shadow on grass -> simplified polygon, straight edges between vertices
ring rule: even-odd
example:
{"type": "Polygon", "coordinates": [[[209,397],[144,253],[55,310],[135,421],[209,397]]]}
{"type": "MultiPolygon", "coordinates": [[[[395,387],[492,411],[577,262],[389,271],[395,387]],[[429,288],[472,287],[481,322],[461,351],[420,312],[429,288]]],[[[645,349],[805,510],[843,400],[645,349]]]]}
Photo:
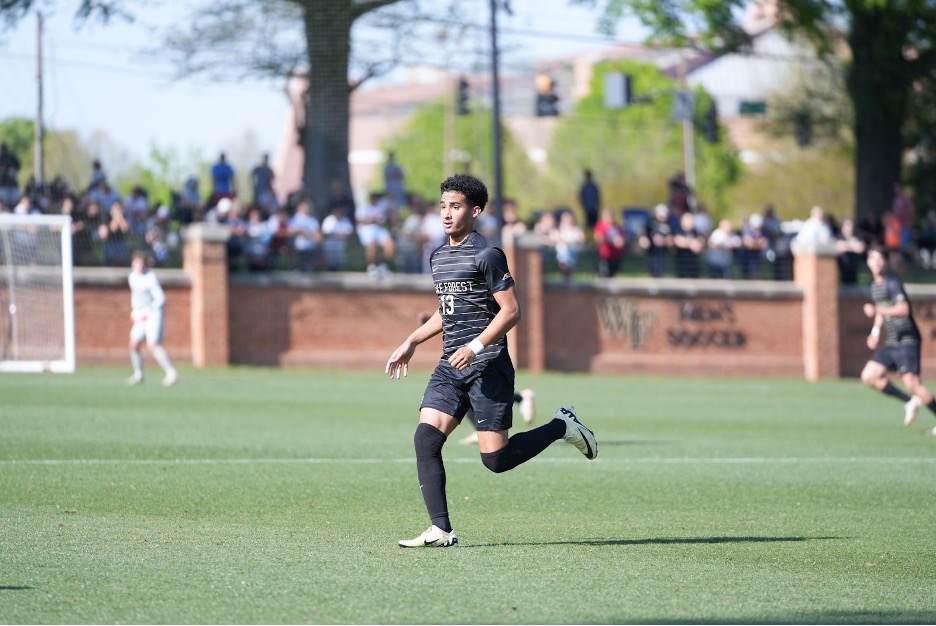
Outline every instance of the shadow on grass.
{"type": "Polygon", "coordinates": [[[714,618],[695,621],[675,620],[671,617],[641,622],[628,621],[626,618],[615,623],[628,624],[718,624],[933,624],[936,617],[936,611],[840,611],[830,610],[828,611],[800,612],[787,614],[779,614],[769,617],[759,616],[752,618],[714,618]]]}
{"type": "Polygon", "coordinates": [[[800,536],[782,537],[738,536],[729,537],[687,537],[631,539],[607,539],[542,542],[509,542],[485,544],[472,544],[466,547],[521,546],[573,545],[612,546],[640,545],[655,544],[659,545],[674,544],[705,544],[798,542],[843,539],[842,537],[821,536],[817,537],[804,537],[800,536]]]}
{"type": "Polygon", "coordinates": [[[14,591],[31,590],[35,588],[31,586],[20,586],[4,585],[0,585],[0,591],[14,591]]]}

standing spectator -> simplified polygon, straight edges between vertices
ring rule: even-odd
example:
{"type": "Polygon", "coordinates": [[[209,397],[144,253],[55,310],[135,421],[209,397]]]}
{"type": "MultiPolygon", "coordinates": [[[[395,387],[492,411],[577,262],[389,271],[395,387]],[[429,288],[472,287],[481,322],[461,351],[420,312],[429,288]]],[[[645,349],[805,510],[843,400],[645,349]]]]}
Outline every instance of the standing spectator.
{"type": "Polygon", "coordinates": [[[699,236],[707,239],[713,229],[713,221],[711,216],[706,207],[703,203],[698,203],[696,210],[693,214],[693,225],[694,229],[699,236]]]}
{"type": "Polygon", "coordinates": [[[121,202],[121,198],[119,193],[111,187],[106,179],[101,181],[93,188],[89,191],[88,196],[90,200],[97,201],[100,205],[102,210],[105,214],[109,212],[111,206],[116,202],[121,202]]]}
{"type": "Polygon", "coordinates": [[[395,152],[389,151],[387,161],[383,169],[384,183],[387,200],[390,206],[391,210],[397,210],[404,206],[406,202],[405,175],[403,168],[396,161],[395,156],[395,152]]]}
{"type": "Polygon", "coordinates": [[[145,235],[148,223],[150,210],[148,198],[145,190],[141,186],[137,185],[133,187],[129,196],[126,200],[125,209],[127,220],[130,225],[131,234],[136,237],[141,237],[145,235]]]}
{"type": "Polygon", "coordinates": [[[884,226],[880,214],[874,211],[870,211],[857,225],[857,231],[858,235],[865,243],[867,247],[876,246],[883,246],[884,242],[884,226]]]}
{"type": "Polygon", "coordinates": [[[10,150],[6,142],[0,145],[0,202],[9,206],[13,206],[18,202],[20,195],[18,180],[18,176],[21,165],[20,161],[10,150]]]}
{"type": "Polygon", "coordinates": [[[128,279],[131,292],[131,315],[132,325],[130,333],[130,356],[133,372],[127,383],[131,385],[138,385],[144,382],[143,358],[141,349],[144,339],[154,358],[166,373],[162,383],[166,387],[176,384],[178,380],[178,374],[163,346],[164,330],[163,316],[166,298],[157,277],[149,268],[145,251],[136,251],[131,262],[131,272],[128,279]]]}
{"type": "Polygon", "coordinates": [[[397,233],[396,254],[397,270],[404,273],[421,273],[423,251],[426,243],[423,225],[427,212],[427,208],[425,202],[415,194],[411,194],[407,203],[409,210],[407,215],[403,220],[397,233]]]}
{"type": "Polygon", "coordinates": [[[733,231],[732,222],[728,219],[721,219],[717,228],[713,231],[708,240],[708,248],[706,257],[710,278],[731,278],[734,253],[741,245],[740,237],[733,231]]]}
{"type": "Polygon", "coordinates": [[[252,207],[248,210],[244,241],[244,249],[248,270],[253,271],[266,271],[270,269],[270,244],[273,234],[267,221],[263,217],[261,209],[257,207],[252,207]]]}
{"type": "Polygon", "coordinates": [[[348,209],[345,204],[337,203],[323,221],[321,226],[321,230],[324,238],[322,243],[326,267],[329,271],[342,271],[345,267],[347,243],[348,238],[354,234],[354,226],[348,214],[348,209]]]}
{"type": "Polygon", "coordinates": [[[593,231],[597,223],[601,204],[600,193],[600,188],[594,180],[592,171],[589,169],[584,169],[584,178],[579,190],[579,201],[585,217],[587,226],[589,230],[593,231]]]}
{"type": "Polygon", "coordinates": [[[764,255],[769,245],[769,240],[763,229],[763,217],[755,212],[742,226],[741,235],[741,267],[742,277],[746,279],[759,279],[761,275],[761,266],[764,255]]]}
{"type": "Polygon", "coordinates": [[[106,181],[107,177],[100,160],[95,159],[92,164],[92,171],[88,187],[89,192],[93,189],[97,188],[100,184],[106,181]]]}
{"type": "Polygon", "coordinates": [[[517,204],[515,200],[508,198],[504,198],[502,206],[503,221],[502,236],[502,240],[505,245],[511,245],[517,237],[527,232],[527,225],[518,219],[517,212],[517,204]]]}
{"type": "Polygon", "coordinates": [[[696,229],[693,213],[685,212],[680,219],[680,228],[673,237],[673,244],[675,251],[676,276],[680,278],[697,278],[701,276],[701,266],[700,255],[705,246],[705,238],[696,229]]]}
{"type": "Polygon", "coordinates": [[[686,182],[685,175],[683,171],[678,171],[667,181],[668,191],[668,199],[667,204],[674,213],[679,216],[691,210],[692,202],[691,198],[692,190],[686,182]]]}
{"type": "Polygon", "coordinates": [[[152,253],[155,264],[160,265],[168,261],[170,254],[169,236],[170,232],[169,219],[170,215],[170,211],[169,207],[165,205],[160,205],[146,224],[144,239],[152,253]]]}
{"type": "Polygon", "coordinates": [[[915,214],[915,206],[913,200],[906,192],[904,185],[900,182],[896,182],[893,186],[893,199],[891,205],[890,210],[897,220],[899,224],[900,250],[906,252],[910,245],[912,237],[913,222],[915,214]]]}
{"type": "Polygon", "coordinates": [[[253,202],[255,206],[260,206],[265,213],[269,214],[274,212],[280,207],[273,188],[273,183],[275,175],[269,164],[269,155],[265,152],[261,158],[261,162],[252,169],[251,174],[251,181],[253,189],[253,202]]]}
{"type": "Polygon", "coordinates": [[[202,221],[204,217],[202,200],[199,189],[199,182],[197,178],[193,177],[189,177],[186,181],[178,197],[178,204],[176,208],[176,216],[180,224],[185,225],[194,222],[202,221]]]}
{"type": "Polygon", "coordinates": [[[833,237],[832,232],[825,217],[825,212],[823,208],[817,205],[812,208],[810,212],[810,216],[803,224],[796,236],[797,243],[827,243],[832,241],[833,237]]]}
{"type": "Polygon", "coordinates": [[[857,285],[857,277],[859,269],[864,262],[864,255],[866,247],[863,241],[856,234],[853,219],[845,218],[842,223],[839,235],[835,238],[838,252],[837,261],[840,272],[841,283],[845,285],[857,285]]]}
{"type": "Polygon", "coordinates": [[[558,225],[555,231],[555,246],[556,258],[559,268],[563,275],[564,280],[569,281],[576,265],[581,248],[586,238],[582,228],[576,221],[575,214],[570,210],[563,210],[560,215],[558,225]]]}
{"type": "Polygon", "coordinates": [[[100,237],[104,244],[104,265],[115,266],[125,265],[129,257],[126,239],[130,233],[130,227],[124,212],[123,204],[118,200],[111,205],[108,212],[109,219],[99,227],[100,237]]]}
{"type": "Polygon", "coordinates": [[[598,246],[599,262],[599,274],[603,277],[614,277],[619,270],[626,244],[626,233],[623,227],[616,222],[614,212],[611,208],[604,208],[601,212],[601,217],[593,231],[594,240],[598,246]]]}
{"type": "Polygon", "coordinates": [[[323,237],[320,226],[319,221],[314,217],[310,202],[304,198],[297,206],[295,214],[289,219],[289,234],[292,238],[293,245],[297,258],[299,269],[304,272],[310,271],[318,265],[320,248],[323,237]]]}
{"type": "Polygon", "coordinates": [[[925,268],[932,269],[936,263],[936,236],[936,211],[929,211],[925,219],[921,224],[918,245],[921,265],[925,268]]]}
{"type": "Polygon", "coordinates": [[[555,215],[550,211],[544,211],[539,216],[534,225],[534,231],[539,237],[541,248],[541,256],[545,259],[549,256],[554,255],[554,248],[556,236],[556,224],[555,215]]]}
{"type": "Polygon", "coordinates": [[[236,195],[235,190],[235,173],[233,168],[227,161],[226,154],[222,152],[219,156],[218,161],[211,167],[212,187],[212,194],[210,204],[215,206],[221,198],[232,198],[236,195]]]}
{"type": "Polygon", "coordinates": [[[664,204],[658,204],[654,210],[653,216],[647,222],[643,233],[639,239],[639,244],[647,256],[648,270],[652,277],[660,277],[665,274],[673,239],[673,232],[669,219],[669,208],[664,204]]]}
{"type": "Polygon", "coordinates": [[[101,228],[104,223],[104,218],[99,205],[96,201],[90,201],[85,205],[83,211],[80,207],[74,211],[73,232],[73,245],[77,265],[88,266],[98,265],[99,261],[97,249],[98,243],[101,239],[101,228]]]}
{"type": "Polygon", "coordinates": [[[389,225],[390,221],[389,208],[382,192],[370,192],[369,197],[369,202],[358,207],[355,214],[358,239],[364,248],[368,275],[372,278],[380,278],[389,272],[388,265],[393,262],[395,255],[395,243],[390,231],[389,225]],[[377,259],[378,246],[382,252],[382,261],[378,266],[377,259]]]}

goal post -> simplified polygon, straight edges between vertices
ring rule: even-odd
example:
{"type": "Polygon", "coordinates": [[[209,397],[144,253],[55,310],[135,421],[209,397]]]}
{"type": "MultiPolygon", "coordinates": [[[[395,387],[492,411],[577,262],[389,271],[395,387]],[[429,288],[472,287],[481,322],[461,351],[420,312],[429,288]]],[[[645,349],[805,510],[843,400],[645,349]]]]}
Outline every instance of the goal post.
{"type": "Polygon", "coordinates": [[[25,215],[0,213],[0,372],[73,372],[75,368],[75,337],[71,218],[63,215],[25,215]]]}

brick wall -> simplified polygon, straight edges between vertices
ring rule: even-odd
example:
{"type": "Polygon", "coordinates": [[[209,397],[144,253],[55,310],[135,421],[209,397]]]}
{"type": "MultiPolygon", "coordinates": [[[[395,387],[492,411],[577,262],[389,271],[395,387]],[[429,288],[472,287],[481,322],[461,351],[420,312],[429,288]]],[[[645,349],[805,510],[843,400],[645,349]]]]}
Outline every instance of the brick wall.
{"type": "MultiPolygon", "coordinates": [[[[520,330],[511,337],[512,353],[521,368],[536,369],[539,362],[548,370],[625,374],[632,373],[781,376],[807,376],[803,283],[660,279],[619,279],[578,282],[534,282],[530,288],[521,274],[537,266],[527,258],[512,262],[525,315],[520,330]]],[[[362,274],[320,274],[277,273],[231,277],[226,289],[229,363],[293,367],[308,366],[382,370],[392,350],[417,326],[419,313],[432,313],[437,302],[429,276],[400,275],[375,283],[362,274]]],[[[75,273],[76,348],[78,364],[126,364],[129,323],[128,269],[76,268],[75,273]]],[[[841,320],[822,319],[817,328],[822,345],[837,345],[837,355],[818,354],[821,376],[857,376],[869,353],[864,343],[870,323],[861,313],[867,290],[853,288],[837,291],[836,306],[822,305],[817,314],[825,317],[833,309],[841,320]],[[831,361],[840,369],[834,375],[823,369],[831,361]],[[825,335],[837,332],[834,342],[825,335]]],[[[166,348],[177,363],[193,363],[193,282],[187,270],[156,270],[166,292],[166,348]]],[[[909,285],[915,315],[924,337],[923,373],[936,371],[936,287],[909,285]]],[[[431,370],[440,356],[441,338],[437,336],[418,349],[412,365],[415,370],[431,370]]]]}

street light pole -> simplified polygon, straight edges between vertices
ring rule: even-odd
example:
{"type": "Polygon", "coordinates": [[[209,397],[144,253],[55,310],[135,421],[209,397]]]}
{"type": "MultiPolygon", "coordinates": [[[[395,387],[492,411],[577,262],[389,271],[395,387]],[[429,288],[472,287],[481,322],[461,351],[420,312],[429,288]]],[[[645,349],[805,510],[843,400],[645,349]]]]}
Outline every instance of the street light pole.
{"type": "Polygon", "coordinates": [[[500,89],[499,80],[499,56],[497,40],[497,0],[490,0],[490,6],[491,20],[490,24],[491,34],[492,96],[493,100],[492,113],[493,135],[493,172],[494,180],[493,207],[497,225],[497,244],[500,244],[500,235],[503,224],[503,213],[502,147],[501,124],[500,89]]]}

